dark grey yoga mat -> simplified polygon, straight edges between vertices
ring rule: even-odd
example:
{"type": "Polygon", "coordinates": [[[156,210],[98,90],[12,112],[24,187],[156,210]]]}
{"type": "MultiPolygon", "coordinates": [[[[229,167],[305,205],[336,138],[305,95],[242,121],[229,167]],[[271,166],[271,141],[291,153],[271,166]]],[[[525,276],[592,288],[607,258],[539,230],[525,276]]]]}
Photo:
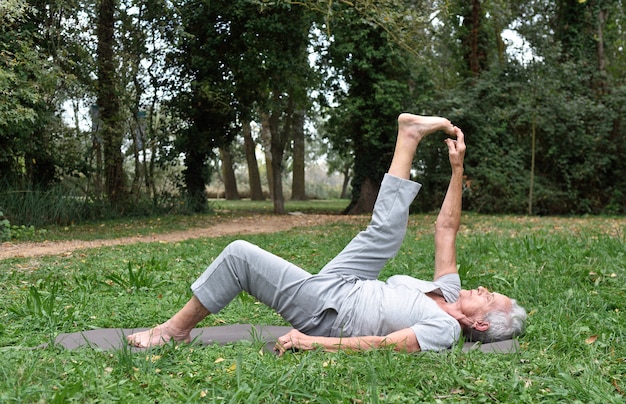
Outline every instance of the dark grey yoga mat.
{"type": "MultiPolygon", "coordinates": [[[[194,343],[202,345],[221,344],[242,341],[262,341],[266,344],[266,348],[271,351],[277,338],[287,333],[292,328],[287,326],[271,326],[244,324],[219,326],[194,329],[191,333],[191,337],[194,343]]],[[[114,350],[121,349],[123,345],[127,345],[125,336],[140,331],[146,330],[147,328],[124,329],[120,328],[104,328],[93,330],[61,334],[56,337],[55,344],[68,349],[87,347],[103,350],[114,350]]],[[[507,353],[516,352],[519,348],[518,340],[506,340],[498,342],[481,344],[470,342],[464,344],[463,350],[468,351],[477,349],[484,352],[507,353]]],[[[140,348],[130,348],[134,351],[145,350],[140,348]]]]}

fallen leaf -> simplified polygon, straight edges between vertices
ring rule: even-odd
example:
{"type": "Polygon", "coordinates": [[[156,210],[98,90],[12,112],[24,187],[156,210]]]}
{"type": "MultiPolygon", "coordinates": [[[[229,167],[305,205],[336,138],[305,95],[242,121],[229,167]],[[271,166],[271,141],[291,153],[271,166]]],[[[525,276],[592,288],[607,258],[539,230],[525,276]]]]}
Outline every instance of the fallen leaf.
{"type": "Polygon", "coordinates": [[[597,340],[598,336],[597,335],[593,335],[589,337],[585,340],[586,345],[587,344],[592,344],[597,340]]]}
{"type": "Polygon", "coordinates": [[[614,379],[613,378],[612,383],[616,390],[617,391],[621,394],[624,395],[624,391],[620,388],[616,379],[614,379]]]}

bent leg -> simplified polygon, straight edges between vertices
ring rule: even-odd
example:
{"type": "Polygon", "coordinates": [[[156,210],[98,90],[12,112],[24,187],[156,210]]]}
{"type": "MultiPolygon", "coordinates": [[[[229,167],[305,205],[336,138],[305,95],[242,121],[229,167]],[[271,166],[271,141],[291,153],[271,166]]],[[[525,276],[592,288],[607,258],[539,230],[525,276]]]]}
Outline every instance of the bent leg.
{"type": "Polygon", "coordinates": [[[289,304],[289,297],[311,274],[281,258],[245,241],[239,240],[228,245],[224,250],[192,285],[191,290],[204,306],[212,313],[217,313],[235,298],[242,291],[246,291],[267,305],[280,312],[283,307],[289,304]]]}
{"type": "Polygon", "coordinates": [[[161,345],[171,340],[185,342],[189,341],[191,330],[209,314],[219,312],[241,292],[246,291],[268,306],[276,310],[287,321],[302,331],[313,332],[328,321],[326,310],[338,307],[337,301],[346,293],[345,283],[339,277],[333,276],[328,277],[320,276],[314,278],[311,274],[281,258],[245,241],[240,240],[229,244],[196,281],[190,286],[194,295],[182,309],[166,322],[149,330],[128,336],[129,343],[138,347],[145,347],[161,345]]]}
{"type": "Polygon", "coordinates": [[[171,318],[164,323],[157,326],[149,330],[132,334],[127,337],[127,341],[132,345],[136,347],[146,348],[154,346],[160,346],[172,340],[179,342],[190,342],[190,332],[196,325],[210,313],[200,302],[195,296],[188,301],[186,305],[171,318]]]}
{"type": "Polygon", "coordinates": [[[295,265],[246,241],[234,241],[224,251],[191,286],[194,296],[212,313],[217,313],[238,295],[241,291],[245,291],[273,309],[294,327],[304,332],[312,332],[318,328],[323,321],[326,310],[338,307],[338,302],[346,292],[345,282],[337,276],[314,276],[295,265]]]}

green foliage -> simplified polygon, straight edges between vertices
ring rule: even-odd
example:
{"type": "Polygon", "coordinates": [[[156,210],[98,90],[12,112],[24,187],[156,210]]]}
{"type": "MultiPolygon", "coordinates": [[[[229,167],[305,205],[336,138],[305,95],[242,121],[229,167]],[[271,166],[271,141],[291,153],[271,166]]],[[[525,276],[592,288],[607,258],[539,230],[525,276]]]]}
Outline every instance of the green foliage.
{"type": "Polygon", "coordinates": [[[45,229],[36,230],[33,225],[28,226],[11,224],[11,223],[4,215],[2,211],[0,211],[0,242],[5,241],[17,240],[22,241],[35,239],[46,233],[45,229]]]}
{"type": "MultiPolygon", "coordinates": [[[[122,213],[115,209],[105,199],[93,199],[91,195],[85,194],[79,188],[66,186],[69,184],[59,184],[46,190],[38,189],[25,190],[8,186],[0,186],[0,206],[2,206],[6,223],[2,226],[7,230],[3,234],[6,239],[12,238],[22,240],[40,238],[46,234],[45,227],[62,226],[69,226],[96,221],[124,218],[129,221],[134,217],[147,217],[167,214],[174,215],[182,215],[189,214],[191,210],[180,195],[172,195],[166,192],[156,195],[157,200],[149,200],[145,197],[127,202],[122,213]]],[[[212,208],[209,206],[205,209],[208,214],[212,213],[212,208]]]]}
{"type": "MultiPolygon", "coordinates": [[[[313,1],[298,2],[218,1],[153,2],[129,0],[115,3],[115,69],[108,98],[119,110],[114,137],[123,154],[114,149],[103,163],[102,133],[93,132],[103,121],[80,114],[94,102],[98,58],[94,4],[75,0],[36,1],[6,0],[0,4],[0,159],[0,177],[18,191],[48,190],[60,182],[81,187],[80,197],[90,201],[89,210],[98,214],[77,213],[75,203],[66,204],[69,211],[32,215],[54,222],[74,222],[76,217],[136,214],[161,208],[164,198],[172,210],[202,211],[207,208],[205,188],[213,172],[215,147],[231,143],[243,122],[270,116],[277,143],[272,146],[282,164],[283,153],[288,157],[291,116],[319,101],[319,117],[307,116],[317,127],[326,121],[324,137],[339,160],[333,168],[353,173],[353,203],[361,196],[360,185],[371,181],[373,192],[388,166],[395,138],[395,119],[401,111],[448,116],[468,133],[466,207],[483,212],[532,212],[541,214],[624,213],[626,181],[625,143],[626,67],[623,1],[513,1],[495,0],[434,2],[395,0],[381,2],[313,1]],[[131,193],[123,201],[102,200],[112,154],[131,193]],[[169,198],[177,185],[185,201],[169,198]],[[313,70],[307,56],[309,49],[316,50],[313,70]],[[523,45],[506,43],[512,32],[523,45]],[[76,109],[71,119],[66,113],[69,105],[76,109]],[[537,144],[530,143],[534,131],[537,144]]],[[[416,160],[416,173],[430,193],[415,206],[423,212],[438,208],[447,177],[447,161],[439,137],[424,143],[416,160]]],[[[15,209],[1,205],[10,223],[39,226],[14,213],[15,209]]]]}
{"type": "MultiPolygon", "coordinates": [[[[330,117],[324,131],[340,155],[354,154],[354,176],[352,182],[352,204],[356,204],[372,190],[362,191],[363,184],[369,182],[377,189],[384,174],[388,168],[394,148],[398,113],[407,109],[411,104],[412,90],[421,97],[424,84],[418,82],[412,89],[409,83],[414,83],[411,73],[413,55],[395,46],[390,42],[388,34],[380,26],[372,26],[362,19],[356,11],[347,9],[340,14],[342,22],[333,29],[333,41],[328,49],[326,65],[338,73],[330,76],[326,85],[332,90],[333,101],[337,103],[337,107],[328,111],[330,117]]],[[[363,207],[357,207],[353,212],[358,213],[363,207]]],[[[374,202],[366,199],[364,206],[374,202]]]]}
{"type": "Polygon", "coordinates": [[[9,311],[19,316],[25,317],[30,316],[36,318],[42,318],[50,321],[54,321],[58,313],[58,304],[57,299],[59,298],[58,293],[62,287],[57,283],[53,283],[50,290],[45,292],[41,291],[38,287],[32,285],[29,289],[29,293],[24,303],[19,305],[15,305],[9,308],[9,311]]]}
{"type": "MultiPolygon", "coordinates": [[[[612,196],[625,185],[622,178],[608,174],[622,171],[624,165],[623,160],[618,157],[626,151],[620,140],[624,124],[619,117],[623,108],[614,102],[622,97],[622,89],[600,97],[584,85],[590,73],[582,64],[572,63],[555,64],[546,62],[525,66],[510,64],[503,67],[493,66],[479,78],[446,93],[433,107],[436,113],[446,116],[465,131],[467,143],[465,209],[483,212],[510,212],[523,213],[528,211],[532,162],[532,132],[536,134],[533,200],[533,213],[545,214],[625,212],[626,207],[612,196]],[[560,80],[562,76],[571,77],[568,81],[560,80]]],[[[437,139],[423,143],[417,155],[421,164],[418,178],[434,193],[417,202],[422,210],[435,209],[443,198],[438,190],[445,190],[449,172],[445,150],[437,139]]]]}
{"type": "Polygon", "coordinates": [[[28,3],[24,0],[7,0],[0,4],[0,16],[3,25],[9,25],[14,23],[19,20],[23,19],[25,14],[30,10],[28,3]]]}
{"type": "MultiPolygon", "coordinates": [[[[182,28],[185,33],[181,38],[175,62],[190,85],[173,99],[173,104],[182,120],[188,123],[187,127],[178,133],[177,146],[185,154],[184,191],[188,194],[191,207],[197,212],[206,207],[205,187],[211,176],[212,167],[207,163],[212,159],[216,148],[229,144],[240,129],[241,122],[257,117],[259,122],[265,115],[271,127],[270,141],[275,173],[282,170],[284,150],[292,137],[294,116],[309,108],[308,89],[313,82],[307,52],[310,18],[306,11],[294,5],[280,3],[264,4],[243,0],[215,2],[183,2],[179,8],[182,28]]],[[[282,198],[282,189],[272,190],[278,197],[274,200],[282,198]]],[[[272,186],[279,186],[279,180],[274,180],[272,186]]]]}
{"type": "Polygon", "coordinates": [[[40,227],[53,223],[63,225],[84,220],[85,208],[87,204],[86,200],[79,195],[75,195],[67,190],[60,187],[50,189],[46,191],[34,189],[32,190],[22,190],[4,186],[6,187],[0,187],[0,202],[4,209],[5,215],[10,222],[18,225],[35,226],[40,227]]]}
{"type": "Polygon", "coordinates": [[[9,239],[11,236],[11,225],[9,221],[5,218],[3,213],[0,210],[0,241],[4,241],[9,239]]]}
{"type": "Polygon", "coordinates": [[[39,46],[42,40],[37,31],[36,22],[39,14],[36,9],[23,2],[13,1],[3,6],[3,13],[7,13],[0,23],[0,88],[7,89],[0,92],[0,179],[18,184],[25,183],[46,186],[54,181],[54,154],[52,148],[52,133],[46,130],[58,121],[55,112],[54,102],[57,85],[61,75],[59,69],[50,60],[47,46],[39,46]]]}
{"type": "Polygon", "coordinates": [[[117,285],[125,289],[129,292],[143,291],[144,292],[156,288],[166,282],[158,276],[158,272],[162,272],[167,270],[167,265],[163,262],[159,262],[153,258],[144,264],[140,264],[137,269],[133,269],[133,264],[129,261],[127,268],[127,276],[115,273],[105,276],[109,283],[117,285]]]}

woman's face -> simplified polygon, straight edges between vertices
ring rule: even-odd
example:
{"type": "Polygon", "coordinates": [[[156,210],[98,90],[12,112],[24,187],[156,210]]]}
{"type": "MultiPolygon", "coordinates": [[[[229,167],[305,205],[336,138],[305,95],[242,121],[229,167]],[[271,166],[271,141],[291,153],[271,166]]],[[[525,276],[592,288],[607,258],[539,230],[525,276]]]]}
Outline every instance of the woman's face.
{"type": "Polygon", "coordinates": [[[476,289],[468,290],[461,290],[459,297],[459,303],[461,310],[466,317],[473,320],[481,320],[485,318],[488,313],[494,310],[498,310],[506,312],[510,311],[512,304],[509,297],[498,293],[492,292],[481,286],[476,289]]]}

